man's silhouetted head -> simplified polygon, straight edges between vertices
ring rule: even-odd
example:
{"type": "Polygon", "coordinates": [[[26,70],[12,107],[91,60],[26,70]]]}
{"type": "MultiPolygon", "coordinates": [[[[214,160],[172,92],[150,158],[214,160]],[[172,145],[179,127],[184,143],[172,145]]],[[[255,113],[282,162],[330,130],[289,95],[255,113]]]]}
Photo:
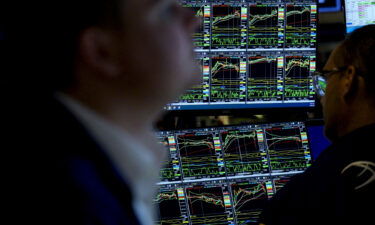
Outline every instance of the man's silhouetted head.
{"type": "Polygon", "coordinates": [[[325,96],[322,100],[324,114],[326,125],[326,134],[330,139],[334,140],[359,127],[375,122],[374,111],[375,113],[375,25],[369,25],[355,31],[346,38],[332,53],[328,61],[323,70],[328,71],[336,71],[329,73],[327,87],[325,96]]]}
{"type": "Polygon", "coordinates": [[[54,91],[58,90],[79,93],[86,100],[91,96],[97,95],[97,100],[110,103],[126,102],[133,107],[145,107],[150,106],[154,109],[159,108],[178,97],[184,90],[197,82],[199,78],[194,57],[191,35],[197,24],[194,14],[187,9],[182,7],[174,0],[65,0],[63,1],[43,1],[14,3],[12,7],[8,7],[10,23],[7,27],[12,65],[10,73],[27,89],[33,91],[43,90],[54,91]]]}

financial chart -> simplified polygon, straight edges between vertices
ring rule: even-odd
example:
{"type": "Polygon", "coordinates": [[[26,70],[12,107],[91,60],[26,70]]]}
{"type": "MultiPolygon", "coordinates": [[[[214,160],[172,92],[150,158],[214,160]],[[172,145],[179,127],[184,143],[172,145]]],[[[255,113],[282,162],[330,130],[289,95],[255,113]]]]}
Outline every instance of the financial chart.
{"type": "Polygon", "coordinates": [[[311,48],[315,48],[316,42],[316,27],[311,25],[317,21],[316,15],[317,13],[317,9],[315,5],[309,5],[294,3],[296,4],[286,4],[286,9],[285,13],[286,21],[286,27],[285,34],[286,32],[285,47],[288,48],[304,48],[302,47],[311,48]]]}
{"type": "Polygon", "coordinates": [[[212,103],[233,102],[244,102],[246,99],[245,81],[245,77],[243,65],[244,64],[240,62],[245,62],[246,58],[236,55],[228,56],[220,55],[216,55],[212,57],[212,62],[213,66],[211,69],[211,93],[210,98],[212,103]]]}
{"type": "Polygon", "coordinates": [[[211,48],[215,50],[238,49],[246,49],[246,24],[247,18],[246,5],[234,3],[230,5],[224,4],[219,4],[213,3],[212,6],[211,29],[212,36],[211,37],[211,48]]]}
{"type": "Polygon", "coordinates": [[[259,52],[252,55],[248,57],[248,69],[249,73],[247,81],[248,90],[247,93],[247,101],[252,102],[262,101],[277,102],[282,100],[283,96],[284,83],[283,74],[284,57],[280,55],[276,55],[263,52],[259,52]]]}
{"type": "Polygon", "coordinates": [[[200,25],[193,35],[196,57],[201,69],[202,83],[191,88],[176,100],[164,107],[168,110],[187,110],[263,108],[313,107],[315,103],[311,77],[315,70],[317,15],[317,4],[315,0],[269,0],[265,1],[249,0],[237,1],[193,0],[179,0],[182,6],[191,9],[200,21],[200,25]]]}
{"type": "Polygon", "coordinates": [[[249,5],[248,33],[248,44],[249,48],[284,48],[284,5],[275,3],[273,4],[267,4],[253,3],[249,5]]]}
{"type": "Polygon", "coordinates": [[[264,205],[272,196],[288,182],[291,176],[302,172],[311,165],[311,156],[306,128],[303,122],[289,122],[281,123],[219,127],[172,131],[163,131],[158,133],[159,140],[165,146],[168,156],[160,173],[159,191],[154,201],[158,211],[158,219],[157,224],[257,224],[264,205]]]}

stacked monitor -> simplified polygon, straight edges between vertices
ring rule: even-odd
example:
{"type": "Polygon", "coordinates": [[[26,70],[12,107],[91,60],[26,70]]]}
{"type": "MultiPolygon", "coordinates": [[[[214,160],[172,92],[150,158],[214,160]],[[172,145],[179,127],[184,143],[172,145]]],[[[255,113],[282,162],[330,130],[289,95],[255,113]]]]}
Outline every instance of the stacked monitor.
{"type": "Polygon", "coordinates": [[[363,26],[371,24],[375,24],[375,0],[345,0],[345,9],[346,25],[346,29],[347,33],[350,33],[356,29],[357,29],[363,26]]]}
{"type": "MultiPolygon", "coordinates": [[[[200,112],[245,109],[250,114],[252,109],[269,111],[284,108],[310,108],[315,106],[315,93],[312,82],[312,76],[315,71],[316,57],[317,0],[180,0],[182,6],[189,8],[201,19],[200,27],[193,35],[197,60],[201,69],[202,83],[191,88],[174,102],[167,105],[166,110],[178,111],[189,114],[192,110],[200,112]]],[[[157,224],[208,224],[212,225],[237,224],[258,224],[260,215],[267,201],[295,175],[301,173],[311,165],[312,161],[309,138],[306,124],[302,121],[257,124],[158,132],[160,142],[164,144],[169,157],[160,173],[159,191],[154,200],[159,215],[157,224]]]]}
{"type": "Polygon", "coordinates": [[[169,156],[160,174],[159,192],[154,201],[158,208],[159,216],[158,224],[258,224],[259,216],[266,202],[270,198],[282,187],[287,183],[291,176],[302,172],[311,165],[311,157],[309,141],[305,124],[301,122],[288,122],[285,123],[233,126],[173,131],[165,131],[159,133],[160,142],[164,144],[169,156]]]}
{"type": "Polygon", "coordinates": [[[193,110],[263,108],[313,107],[315,102],[314,97],[315,93],[313,88],[311,76],[316,66],[316,44],[317,10],[316,0],[228,0],[201,0],[180,0],[183,6],[192,9],[201,20],[200,28],[194,35],[195,50],[201,69],[202,83],[190,89],[176,101],[166,106],[166,110],[193,110]]]}

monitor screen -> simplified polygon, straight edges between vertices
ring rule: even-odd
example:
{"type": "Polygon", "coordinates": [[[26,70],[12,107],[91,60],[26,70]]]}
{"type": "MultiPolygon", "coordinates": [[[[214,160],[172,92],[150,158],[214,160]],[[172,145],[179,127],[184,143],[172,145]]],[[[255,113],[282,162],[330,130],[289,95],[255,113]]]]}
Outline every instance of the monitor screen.
{"type": "Polygon", "coordinates": [[[331,143],[326,137],[324,134],[324,125],[309,125],[308,127],[307,125],[307,130],[310,142],[311,151],[312,155],[312,160],[315,161],[322,152],[331,145],[331,143]]]}
{"type": "Polygon", "coordinates": [[[345,0],[345,9],[346,25],[346,29],[347,33],[350,33],[356,29],[357,29],[363,26],[371,24],[375,24],[375,0],[345,0]]]}
{"type": "Polygon", "coordinates": [[[277,108],[300,107],[313,107],[315,102],[314,98],[315,94],[312,83],[311,75],[315,71],[316,63],[316,38],[317,16],[317,4],[315,0],[288,1],[284,0],[254,1],[207,1],[181,0],[181,4],[195,12],[196,16],[201,19],[200,27],[193,35],[197,60],[201,69],[202,83],[191,88],[174,102],[167,105],[166,110],[236,109],[243,108],[277,108]]]}
{"type": "Polygon", "coordinates": [[[311,165],[311,156],[306,127],[303,122],[289,122],[269,124],[233,126],[159,132],[158,136],[164,145],[169,157],[160,173],[159,192],[154,200],[159,212],[159,219],[158,224],[257,224],[261,212],[267,200],[273,196],[277,191],[287,183],[291,176],[302,172],[311,165]]]}
{"type": "Polygon", "coordinates": [[[330,12],[337,12],[341,11],[342,7],[342,5],[341,0],[318,0],[319,12],[325,13],[330,12]]]}

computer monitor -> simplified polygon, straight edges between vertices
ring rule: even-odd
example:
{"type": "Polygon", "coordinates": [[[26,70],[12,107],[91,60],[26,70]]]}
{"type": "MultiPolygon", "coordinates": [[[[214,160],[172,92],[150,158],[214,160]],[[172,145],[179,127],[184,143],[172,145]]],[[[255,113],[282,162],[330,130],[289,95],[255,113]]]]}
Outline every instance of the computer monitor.
{"type": "Polygon", "coordinates": [[[292,176],[302,172],[311,165],[311,152],[306,127],[303,122],[285,122],[280,123],[218,127],[158,132],[160,142],[164,144],[169,157],[160,173],[159,191],[154,200],[159,212],[159,220],[156,224],[258,224],[259,217],[266,202],[270,198],[289,181],[292,176]]]}
{"type": "Polygon", "coordinates": [[[318,4],[319,12],[322,13],[328,13],[337,12],[341,11],[342,7],[342,5],[341,0],[318,0],[318,4]]]}
{"type": "Polygon", "coordinates": [[[199,29],[193,36],[197,60],[201,69],[202,83],[190,89],[174,102],[166,106],[166,110],[200,110],[223,109],[264,108],[313,107],[315,102],[315,94],[311,77],[316,67],[316,39],[317,17],[317,0],[288,1],[284,0],[255,1],[251,0],[243,1],[234,0],[230,1],[216,0],[207,1],[181,0],[181,4],[195,12],[196,16],[201,18],[201,23],[199,29]]]}
{"type": "Polygon", "coordinates": [[[363,26],[371,24],[375,24],[375,0],[345,0],[345,11],[346,25],[346,29],[347,33],[350,33],[356,29],[357,29],[363,26]]]}
{"type": "Polygon", "coordinates": [[[310,141],[310,145],[312,156],[313,163],[316,159],[317,159],[320,154],[331,145],[331,141],[325,136],[324,131],[324,122],[321,120],[316,120],[314,121],[308,121],[306,125],[308,136],[310,141]]]}

